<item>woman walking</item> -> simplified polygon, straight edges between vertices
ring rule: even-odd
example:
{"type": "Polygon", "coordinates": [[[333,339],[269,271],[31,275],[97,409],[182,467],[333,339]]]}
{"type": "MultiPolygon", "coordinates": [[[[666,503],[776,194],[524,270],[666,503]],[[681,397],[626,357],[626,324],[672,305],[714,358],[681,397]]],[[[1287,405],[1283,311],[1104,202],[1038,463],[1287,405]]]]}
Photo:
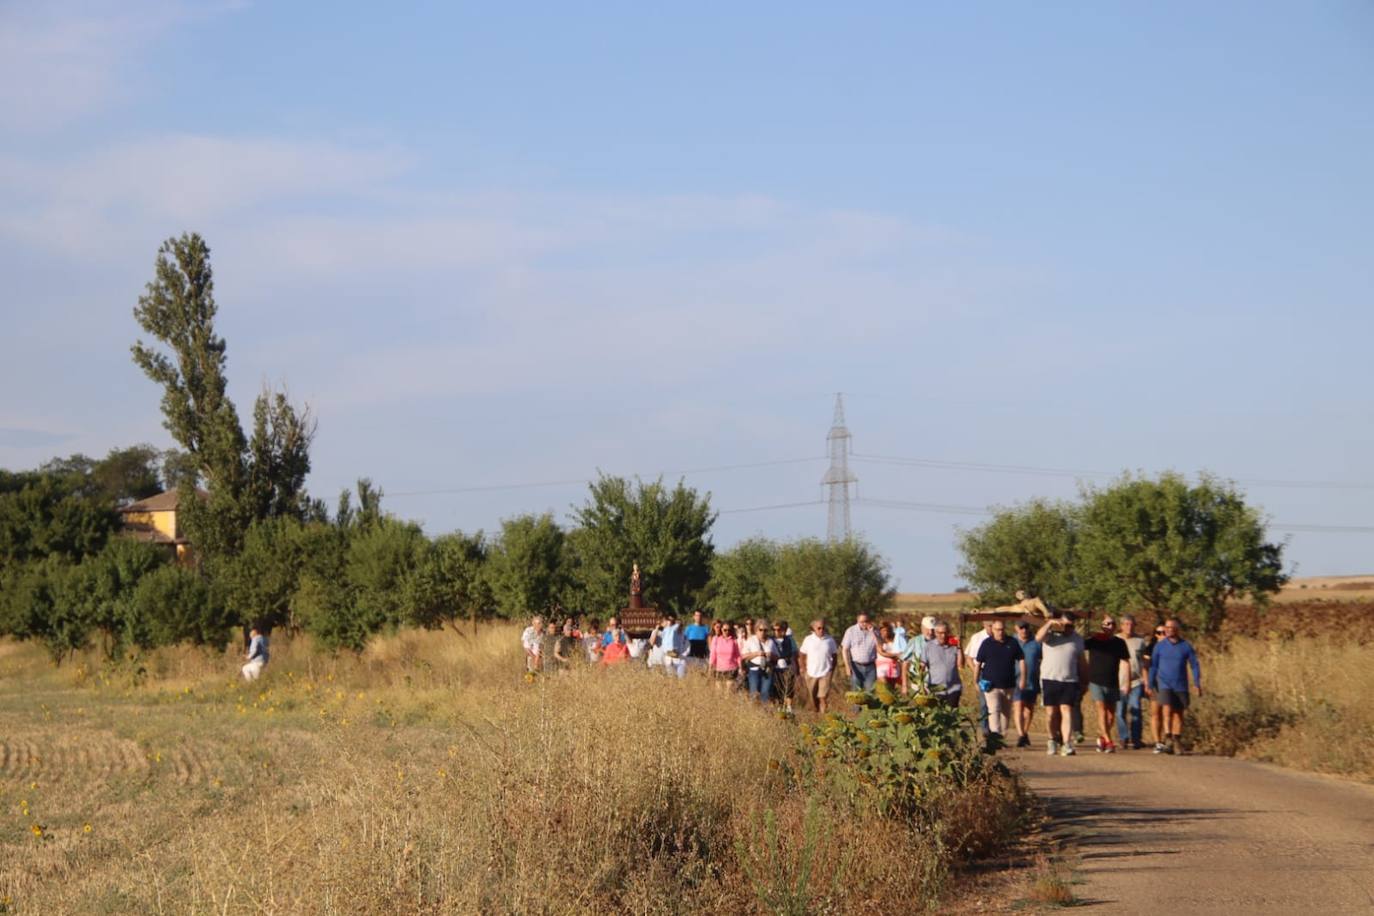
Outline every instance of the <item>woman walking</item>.
{"type": "Polygon", "coordinates": [[[901,662],[901,651],[903,647],[896,638],[894,628],[889,624],[885,623],[880,626],[876,660],[876,675],[879,682],[885,683],[892,688],[904,687],[904,666],[901,662]]]}
{"type": "Polygon", "coordinates": [[[731,683],[736,678],[740,662],[740,654],[739,645],[734,636],[733,627],[729,622],[715,622],[713,626],[713,633],[709,641],[709,666],[712,678],[724,685],[731,683]]]}

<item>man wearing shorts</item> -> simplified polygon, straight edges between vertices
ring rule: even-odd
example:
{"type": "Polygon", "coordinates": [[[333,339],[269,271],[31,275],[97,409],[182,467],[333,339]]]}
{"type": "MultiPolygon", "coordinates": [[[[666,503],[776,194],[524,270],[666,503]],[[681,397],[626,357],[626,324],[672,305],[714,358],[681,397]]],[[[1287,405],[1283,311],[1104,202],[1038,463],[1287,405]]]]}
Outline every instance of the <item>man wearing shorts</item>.
{"type": "Polygon", "coordinates": [[[1181,637],[1181,622],[1176,618],[1170,618],[1164,623],[1165,637],[1157,643],[1152,652],[1149,673],[1150,685],[1155,694],[1155,702],[1162,707],[1169,745],[1156,744],[1155,753],[1180,753],[1181,741],[1184,715],[1190,701],[1188,674],[1191,669],[1193,688],[1202,696],[1199,661],[1193,647],[1181,637]]]}
{"type": "Polygon", "coordinates": [[[1041,686],[1043,702],[1048,712],[1049,739],[1047,751],[1048,755],[1074,756],[1075,752],[1072,736],[1072,710],[1078,703],[1080,696],[1080,685],[1086,677],[1088,668],[1083,638],[1074,632],[1074,620],[1071,612],[1066,611],[1044,623],[1037,632],[1036,639],[1042,646],[1041,669],[1041,686]],[[1055,739],[1062,738],[1062,746],[1055,739]]]}
{"type": "Polygon", "coordinates": [[[1018,736],[1016,747],[1029,747],[1031,743],[1029,735],[1034,709],[1040,693],[1040,665],[1042,645],[1032,637],[1030,624],[1024,620],[1016,624],[1016,637],[1022,651],[1026,666],[1026,682],[1023,689],[1019,688],[1013,693],[1013,717],[1018,736]]]}
{"type": "Polygon", "coordinates": [[[810,631],[801,644],[799,651],[808,696],[817,712],[823,715],[827,710],[827,700],[830,689],[835,657],[838,651],[835,640],[827,633],[824,620],[818,619],[811,622],[810,631]]]}
{"type": "Polygon", "coordinates": [[[1101,629],[1087,640],[1087,650],[1089,658],[1089,692],[1097,709],[1099,733],[1096,744],[1098,752],[1113,753],[1117,750],[1113,737],[1116,723],[1116,710],[1124,687],[1129,684],[1130,668],[1128,647],[1115,633],[1115,619],[1107,614],[1101,621],[1101,629]]]}

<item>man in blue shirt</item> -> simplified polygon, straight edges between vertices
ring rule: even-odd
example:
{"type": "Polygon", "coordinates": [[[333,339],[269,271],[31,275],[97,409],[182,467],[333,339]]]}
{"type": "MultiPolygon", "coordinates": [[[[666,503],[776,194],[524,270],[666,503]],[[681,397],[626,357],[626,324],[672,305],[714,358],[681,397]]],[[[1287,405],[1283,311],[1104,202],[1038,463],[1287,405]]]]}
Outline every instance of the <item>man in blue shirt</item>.
{"type": "Polygon", "coordinates": [[[1026,666],[1026,683],[1024,687],[1013,692],[1013,718],[1018,735],[1016,747],[1030,747],[1029,733],[1034,711],[1040,692],[1040,664],[1042,645],[1036,640],[1027,621],[1019,621],[1016,626],[1016,637],[1022,651],[1026,666]]]}
{"type": "Polygon", "coordinates": [[[1181,637],[1181,622],[1176,618],[1170,618],[1164,623],[1165,637],[1154,646],[1149,665],[1149,694],[1154,702],[1162,708],[1169,742],[1167,746],[1162,743],[1156,743],[1155,753],[1179,753],[1184,714],[1189,704],[1189,688],[1188,673],[1191,669],[1193,686],[1200,697],[1203,693],[1200,677],[1200,665],[1192,645],[1181,637]]]}

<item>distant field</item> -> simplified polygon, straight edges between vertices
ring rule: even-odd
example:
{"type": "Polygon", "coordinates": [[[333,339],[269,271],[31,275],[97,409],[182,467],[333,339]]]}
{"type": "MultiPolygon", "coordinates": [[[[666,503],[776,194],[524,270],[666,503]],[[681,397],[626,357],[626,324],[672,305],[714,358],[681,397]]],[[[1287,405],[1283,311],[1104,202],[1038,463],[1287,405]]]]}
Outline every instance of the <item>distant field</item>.
{"type": "MultiPolygon", "coordinates": [[[[1315,600],[1324,600],[1348,602],[1374,602],[1374,574],[1350,575],[1294,578],[1273,600],[1280,603],[1311,602],[1315,600]]],[[[951,613],[977,606],[977,596],[971,593],[927,593],[898,593],[892,606],[893,613],[929,614],[942,612],[951,613]]]]}

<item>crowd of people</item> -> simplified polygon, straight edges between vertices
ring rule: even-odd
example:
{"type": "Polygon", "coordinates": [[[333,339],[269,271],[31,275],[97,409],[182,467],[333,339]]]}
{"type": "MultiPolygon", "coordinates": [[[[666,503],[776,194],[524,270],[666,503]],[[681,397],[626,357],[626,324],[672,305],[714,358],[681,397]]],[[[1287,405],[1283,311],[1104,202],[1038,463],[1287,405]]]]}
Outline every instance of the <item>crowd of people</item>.
{"type": "Polygon", "coordinates": [[[854,690],[872,690],[880,681],[896,691],[927,693],[954,707],[962,703],[965,671],[976,685],[980,727],[993,751],[1016,734],[1015,747],[1029,747],[1036,706],[1045,707],[1049,755],[1073,756],[1083,740],[1082,700],[1090,697],[1097,717],[1099,753],[1144,748],[1143,700],[1149,698],[1154,753],[1180,752],[1184,719],[1192,693],[1202,694],[1199,662],[1176,617],[1156,625],[1152,636],[1139,634],[1135,617],[1102,615],[1098,629],[1086,637],[1077,632],[1079,617],[1072,612],[1051,610],[1038,604],[1035,619],[1015,619],[1012,634],[1004,616],[985,615],[982,629],[962,644],[947,621],[926,615],[912,631],[901,618],[877,622],[864,613],[836,641],[823,618],[814,620],[800,642],[786,621],[747,618],[743,621],[709,620],[698,610],[685,625],[673,613],[663,613],[649,635],[631,637],[613,615],[603,629],[599,620],[567,616],[560,621],[536,615],[521,636],[528,671],[553,673],[581,664],[608,666],[636,662],[679,679],[694,670],[763,704],[775,703],[791,714],[795,700],[822,714],[828,711],[834,673],[840,667],[854,690]]]}

